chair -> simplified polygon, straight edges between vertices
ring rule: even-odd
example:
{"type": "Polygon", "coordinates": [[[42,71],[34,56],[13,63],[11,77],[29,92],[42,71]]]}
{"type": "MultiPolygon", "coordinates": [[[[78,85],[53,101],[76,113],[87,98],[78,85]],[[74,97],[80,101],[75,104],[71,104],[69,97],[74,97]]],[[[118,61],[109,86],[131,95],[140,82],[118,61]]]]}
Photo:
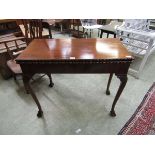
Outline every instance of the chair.
{"type": "Polygon", "coordinates": [[[112,20],[110,23],[99,28],[100,32],[101,30],[100,37],[101,39],[103,35],[103,33],[107,33],[107,39],[109,37],[109,33],[110,34],[114,35],[114,39],[116,36],[116,27],[119,26],[120,26],[124,23],[116,20],[112,20]]]}
{"type": "MultiPolygon", "coordinates": [[[[26,40],[27,40],[27,44],[28,44],[34,39],[50,38],[50,34],[46,35],[43,35],[43,33],[42,20],[40,19],[25,19],[23,20],[22,21],[24,26],[25,32],[24,32],[26,40]]],[[[53,87],[54,83],[53,84],[51,74],[47,74],[47,75],[49,78],[50,82],[49,87],[53,87]]]]}
{"type": "Polygon", "coordinates": [[[146,19],[128,19],[126,20],[125,20],[122,26],[118,27],[117,26],[116,34],[119,39],[120,37],[120,39],[129,51],[130,52],[132,53],[135,58],[135,63],[137,59],[137,63],[138,61],[138,57],[140,60],[140,65],[139,63],[138,68],[134,68],[138,66],[136,65],[131,67],[130,68],[129,72],[135,76],[138,79],[142,71],[143,70],[149,56],[154,50],[155,40],[155,31],[149,29],[150,21],[146,19]]]}
{"type": "Polygon", "coordinates": [[[43,28],[44,28],[48,29],[51,40],[52,38],[52,34],[51,29],[54,28],[55,30],[56,27],[60,27],[60,31],[62,32],[63,24],[64,19],[43,19],[42,22],[43,28]]]}
{"type": "Polygon", "coordinates": [[[6,63],[11,72],[13,77],[14,77],[14,80],[16,80],[16,76],[18,75],[22,75],[22,71],[19,64],[16,63],[15,59],[21,52],[22,54],[22,48],[23,50],[26,46],[26,41],[23,40],[26,38],[22,37],[15,37],[17,38],[12,38],[8,40],[9,39],[5,40],[1,40],[0,42],[1,48],[2,46],[1,51],[3,47],[3,50],[8,52],[9,58],[10,59],[6,61],[6,63]]]}
{"type": "MultiPolygon", "coordinates": [[[[42,38],[47,36],[43,36],[42,33],[43,29],[42,28],[42,24],[41,20],[23,20],[23,22],[25,29],[25,37],[19,37],[13,38],[6,40],[4,39],[0,41],[0,44],[2,48],[1,50],[6,51],[7,51],[9,55],[9,59],[6,63],[12,74],[15,80],[16,80],[16,75],[21,75],[22,73],[20,66],[17,64],[15,60],[16,56],[22,52],[20,46],[22,45],[18,42],[25,41],[24,44],[27,45],[34,39],[37,38],[42,38]]],[[[53,85],[51,74],[47,74],[47,75],[49,78],[50,82],[49,86],[52,87],[53,85]]]]}
{"type": "MultiPolygon", "coordinates": [[[[8,59],[6,63],[11,72],[14,79],[16,82],[16,76],[21,75],[22,75],[22,71],[20,65],[16,63],[15,59],[18,55],[22,53],[23,52],[22,48],[23,50],[26,46],[24,45],[26,45],[26,41],[24,37],[17,37],[19,38],[14,38],[13,40],[13,38],[9,40],[4,40],[0,42],[0,45],[3,45],[3,49],[5,49],[8,53],[10,58],[9,61],[8,59]],[[15,48],[14,46],[15,43],[15,48]],[[20,43],[21,42],[23,43],[20,43]]],[[[49,86],[52,87],[54,86],[52,85],[54,85],[52,81],[51,74],[47,74],[47,75],[49,78],[50,82],[49,86]]],[[[28,90],[26,88],[26,90],[28,94],[28,90]]]]}
{"type": "Polygon", "coordinates": [[[72,19],[71,21],[70,19],[69,26],[69,32],[73,37],[80,38],[87,38],[87,33],[85,33],[84,28],[81,30],[80,31],[81,23],[79,19],[72,19]]]}
{"type": "MultiPolygon", "coordinates": [[[[24,27],[23,34],[27,40],[28,44],[34,39],[39,38],[37,39],[46,38],[50,38],[50,34],[44,34],[42,22],[42,19],[23,19],[22,22],[24,27]]],[[[20,27],[21,29],[21,26],[20,27]]]]}
{"type": "Polygon", "coordinates": [[[85,30],[85,32],[88,36],[88,31],[90,30],[89,36],[91,39],[91,34],[94,29],[98,29],[102,27],[104,25],[101,25],[97,23],[97,19],[80,19],[82,26],[85,30]]]}
{"type": "Polygon", "coordinates": [[[43,19],[42,22],[43,28],[47,28],[49,32],[50,37],[52,40],[52,34],[51,29],[55,24],[55,20],[51,19],[43,19]]]}
{"type": "Polygon", "coordinates": [[[19,32],[7,34],[5,35],[1,35],[0,38],[0,72],[2,76],[5,79],[9,79],[7,78],[11,77],[12,73],[8,67],[7,65],[7,61],[10,60],[10,57],[7,51],[7,48],[5,44],[6,42],[8,47],[11,51],[22,50],[26,47],[26,43],[22,40],[22,34],[20,30],[19,32]]]}

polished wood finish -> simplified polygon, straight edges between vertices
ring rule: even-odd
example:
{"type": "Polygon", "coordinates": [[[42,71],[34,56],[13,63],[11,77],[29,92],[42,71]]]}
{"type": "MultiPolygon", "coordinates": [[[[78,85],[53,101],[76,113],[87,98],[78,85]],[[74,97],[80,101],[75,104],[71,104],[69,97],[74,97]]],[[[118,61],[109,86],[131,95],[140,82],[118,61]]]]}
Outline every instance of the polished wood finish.
{"type": "Polygon", "coordinates": [[[43,112],[39,102],[36,96],[31,87],[29,82],[32,76],[36,73],[44,73],[48,74],[53,73],[74,73],[72,74],[79,73],[85,74],[90,73],[110,73],[110,78],[108,84],[106,94],[110,94],[109,88],[113,73],[120,79],[120,85],[112,106],[110,114],[112,116],[116,116],[114,108],[124,88],[127,81],[127,73],[130,65],[133,59],[133,57],[129,54],[127,50],[118,39],[110,38],[112,39],[35,39],[24,51],[16,60],[21,66],[23,73],[23,80],[25,87],[27,87],[30,93],[35,101],[37,105],[39,110],[37,116],[40,117],[42,116],[43,112]]]}
{"type": "Polygon", "coordinates": [[[129,54],[127,50],[118,39],[108,38],[110,39],[34,39],[34,40],[25,50],[23,54],[18,57],[18,61],[22,60],[22,61],[26,60],[30,61],[41,60],[47,61],[48,60],[56,61],[59,60],[70,60],[71,57],[74,57],[76,59],[73,61],[80,60],[84,60],[84,59],[93,61],[96,59],[130,59],[131,55],[129,54]]]}

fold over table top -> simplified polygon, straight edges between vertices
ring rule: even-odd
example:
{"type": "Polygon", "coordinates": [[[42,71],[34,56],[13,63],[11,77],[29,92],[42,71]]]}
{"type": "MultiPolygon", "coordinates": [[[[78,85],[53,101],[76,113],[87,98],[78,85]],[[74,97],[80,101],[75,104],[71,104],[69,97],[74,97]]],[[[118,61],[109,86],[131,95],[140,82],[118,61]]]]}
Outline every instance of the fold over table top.
{"type": "Polygon", "coordinates": [[[120,39],[112,38],[100,39],[96,38],[98,39],[34,39],[24,51],[16,59],[17,63],[29,62],[42,61],[46,62],[59,61],[79,61],[86,60],[84,61],[102,60],[106,61],[107,60],[119,60],[130,61],[134,59],[125,47],[119,40],[120,39]]]}

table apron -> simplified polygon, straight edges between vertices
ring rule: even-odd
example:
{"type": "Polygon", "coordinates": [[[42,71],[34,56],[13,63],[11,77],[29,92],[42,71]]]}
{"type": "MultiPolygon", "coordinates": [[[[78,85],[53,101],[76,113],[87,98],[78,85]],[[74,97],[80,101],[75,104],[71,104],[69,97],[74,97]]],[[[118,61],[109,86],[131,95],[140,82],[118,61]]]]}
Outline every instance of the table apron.
{"type": "Polygon", "coordinates": [[[85,74],[94,73],[112,73],[123,74],[127,74],[130,64],[130,62],[126,62],[128,63],[110,63],[92,64],[57,64],[52,63],[50,64],[35,64],[28,63],[20,64],[22,69],[23,73],[65,73],[63,74],[71,73],[76,74],[81,73],[85,74]]]}

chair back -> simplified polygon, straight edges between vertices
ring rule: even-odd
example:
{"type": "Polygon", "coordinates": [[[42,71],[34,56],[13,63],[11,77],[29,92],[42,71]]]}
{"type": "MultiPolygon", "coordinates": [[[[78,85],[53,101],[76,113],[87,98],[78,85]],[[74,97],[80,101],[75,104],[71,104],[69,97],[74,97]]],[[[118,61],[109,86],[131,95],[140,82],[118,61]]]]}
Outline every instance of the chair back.
{"type": "Polygon", "coordinates": [[[12,38],[10,35],[10,39],[6,40],[7,39],[1,39],[0,42],[0,53],[8,52],[9,58],[10,59],[14,60],[22,51],[27,45],[26,41],[24,37],[16,37],[12,36],[12,38]]]}
{"type": "Polygon", "coordinates": [[[72,19],[68,21],[69,25],[68,23],[69,27],[68,25],[69,29],[69,33],[74,37],[79,38],[83,38],[84,37],[85,39],[86,35],[83,28],[83,30],[80,29],[81,25],[80,19],[72,19]]]}
{"type": "Polygon", "coordinates": [[[32,41],[33,39],[37,38],[41,39],[39,38],[43,38],[42,32],[43,30],[42,24],[42,20],[40,19],[24,19],[23,21],[22,19],[25,31],[25,38],[29,39],[28,40],[28,42],[32,41]]]}

